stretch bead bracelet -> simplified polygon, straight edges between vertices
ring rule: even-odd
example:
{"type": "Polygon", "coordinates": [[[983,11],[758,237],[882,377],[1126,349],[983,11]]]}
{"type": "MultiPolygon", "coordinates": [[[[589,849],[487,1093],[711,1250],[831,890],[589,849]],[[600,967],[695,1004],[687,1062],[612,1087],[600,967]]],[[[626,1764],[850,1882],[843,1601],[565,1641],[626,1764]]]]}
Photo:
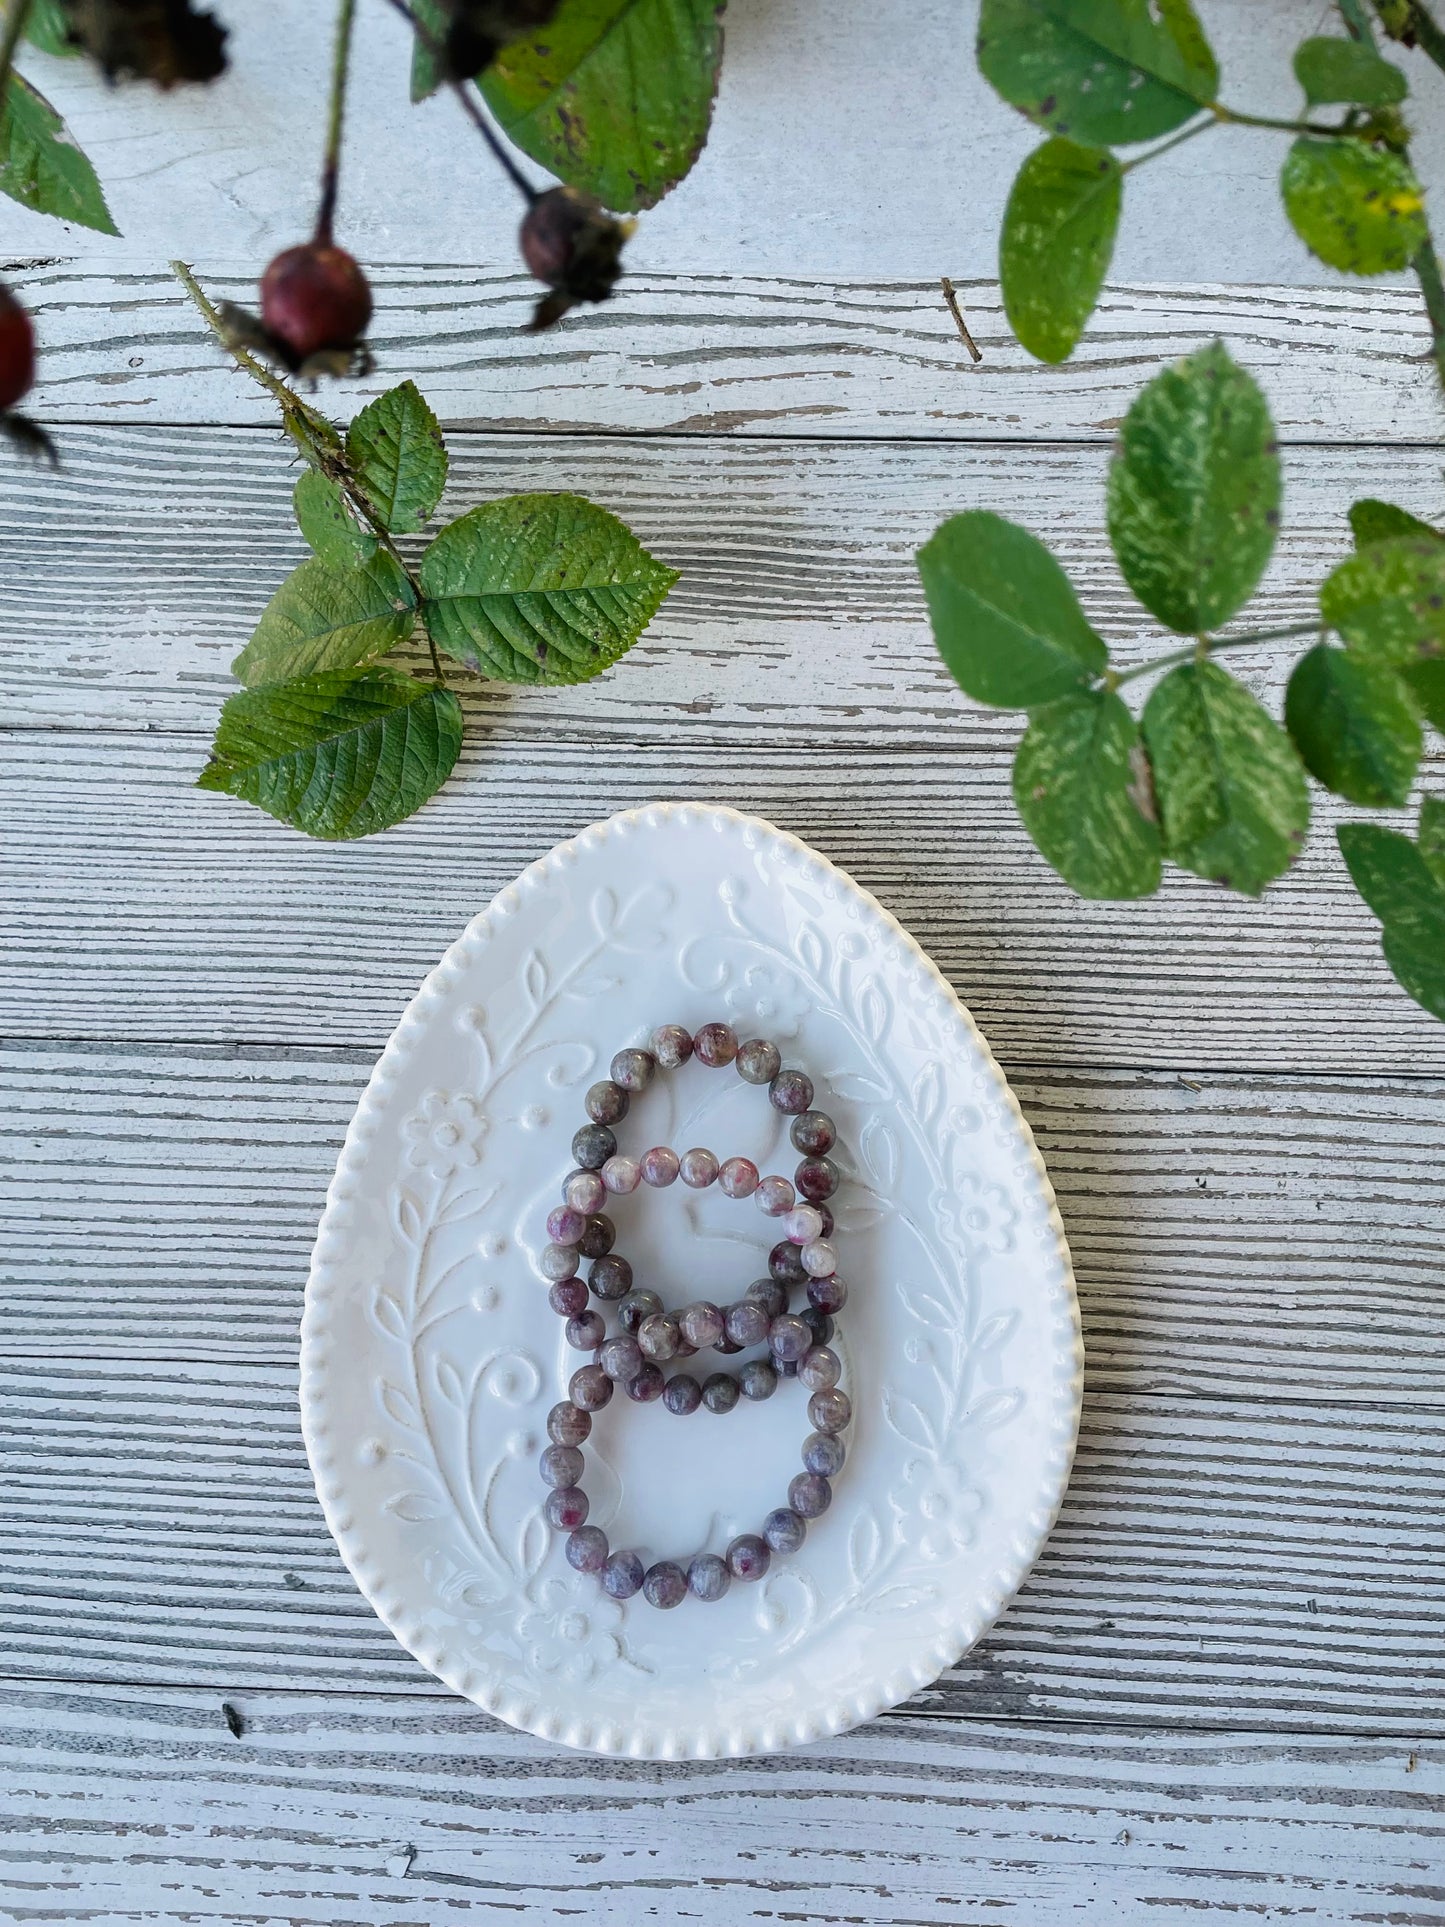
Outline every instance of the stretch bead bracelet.
{"type": "Polygon", "coordinates": [[[814,1085],[801,1070],[783,1067],[776,1046],[761,1039],[740,1044],[731,1026],[712,1022],[693,1035],[675,1024],[654,1031],[650,1049],[627,1048],[612,1059],[610,1078],[592,1085],[584,1099],[589,1121],[571,1141],[575,1166],[546,1222],[549,1241],[538,1260],[553,1309],[566,1319],[567,1343],[594,1356],[570,1376],[568,1395],[548,1416],[549,1445],[540,1461],[549,1524],[567,1534],[567,1559],[579,1571],[598,1573],[608,1594],[622,1600],[640,1592],[656,1607],[673,1608],[689,1593],[707,1602],[722,1597],[732,1582],[761,1579],[773,1558],[801,1546],[808,1522],[827,1510],[846,1452],[841,1436],[851,1419],[851,1401],[838,1387],[841,1364],[828,1342],[847,1295],[832,1244],[833,1214],[827,1203],[840,1178],[827,1154],[837,1141],[832,1119],[813,1109],[814,1085]],[[608,1404],[618,1383],[639,1404],[660,1399],[673,1414],[729,1411],[744,1397],[757,1402],[772,1395],[781,1377],[796,1376],[810,1393],[802,1472],[788,1486],[788,1504],[769,1514],[761,1533],[735,1537],[724,1555],[700,1553],[685,1566],[663,1559],[646,1570],[635,1551],[610,1551],[605,1533],[587,1523],[589,1502],[580,1484],[593,1413],[608,1404]],[[750,1285],[743,1299],[725,1307],[701,1300],[668,1314],[656,1292],[634,1287],[632,1265],[613,1250],[616,1227],[600,1208],[609,1197],[680,1180],[696,1190],[715,1184],[730,1198],[752,1198],[787,1234],[769,1253],[769,1276],[750,1285]],[[693,1057],[710,1068],[733,1064],[745,1082],[767,1085],[772,1106],[792,1119],[790,1136],[803,1157],[792,1179],[763,1175],[748,1158],[720,1159],[701,1147],[682,1153],[657,1145],[636,1160],[619,1152],[612,1126],[626,1118],[633,1093],[647,1089],[659,1067],[674,1069],[693,1057]],[[700,1381],[689,1372],[665,1376],[662,1365],[709,1349],[728,1355],[766,1342],[770,1355],[700,1381]],[[593,1299],[617,1306],[619,1331],[611,1335],[593,1299]],[[787,1309],[790,1289],[803,1283],[809,1303],[796,1314],[787,1309]],[[578,1275],[582,1258],[591,1260],[586,1283],[578,1275]]]}

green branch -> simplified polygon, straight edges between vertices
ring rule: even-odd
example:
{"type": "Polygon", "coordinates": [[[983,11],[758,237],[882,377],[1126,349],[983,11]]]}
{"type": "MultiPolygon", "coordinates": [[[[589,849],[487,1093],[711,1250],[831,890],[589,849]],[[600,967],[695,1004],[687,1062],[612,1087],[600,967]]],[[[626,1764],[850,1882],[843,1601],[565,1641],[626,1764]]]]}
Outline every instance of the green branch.
{"type": "Polygon", "coordinates": [[[1199,637],[1189,648],[1157,658],[1122,671],[1109,670],[1104,677],[1105,686],[1112,690],[1123,684],[1156,670],[1174,667],[1182,663],[1206,659],[1221,651],[1255,646],[1272,641],[1298,637],[1319,632],[1322,626],[1318,619],[1241,636],[1221,638],[1199,637]]]}

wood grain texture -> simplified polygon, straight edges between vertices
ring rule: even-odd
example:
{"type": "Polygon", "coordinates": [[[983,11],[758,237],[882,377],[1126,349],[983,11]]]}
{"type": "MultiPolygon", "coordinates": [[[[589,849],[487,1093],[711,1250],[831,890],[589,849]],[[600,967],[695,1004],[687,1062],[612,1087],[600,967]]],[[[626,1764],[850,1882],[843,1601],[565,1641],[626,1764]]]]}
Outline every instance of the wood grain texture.
{"type": "MultiPolygon", "coordinates": [[[[1432,1179],[1445,1159],[1445,1082],[1053,1071],[1025,1066],[1013,1078],[1056,1188],[1080,1284],[1092,1387],[1276,1404],[1280,1395],[1339,1408],[1445,1402],[1445,1297],[1439,1273],[1445,1214],[1432,1179]]],[[[290,1365],[315,1220],[348,1118],[371,1066],[369,1050],[288,1057],[271,1049],[61,1050],[43,1045],[0,1051],[0,1249],[5,1253],[0,1355],[14,1358],[103,1357],[290,1365]]]]}
{"type": "MultiPolygon", "coordinates": [[[[1437,1497],[1445,1470],[1445,1417],[1435,1412],[1328,1411],[1288,1402],[1282,1390],[1274,1406],[1097,1393],[1087,1400],[1079,1453],[1062,1516],[1032,1577],[993,1633],[915,1704],[943,1712],[1297,1731],[1445,1736],[1445,1550],[1437,1497]]],[[[316,1503],[300,1438],[293,1370],[235,1362],[175,1364],[111,1358],[10,1363],[0,1374],[6,1429],[0,1445],[0,1631],[9,1675],[163,1686],[414,1691],[428,1678],[377,1620],[341,1564],[316,1503]]]]}
{"type": "MultiPolygon", "coordinates": [[[[545,343],[523,333],[537,288],[521,271],[478,271],[474,265],[371,265],[378,314],[371,330],[377,371],[327,393],[326,406],[348,411],[406,374],[416,379],[445,423],[497,429],[1007,441],[1107,440],[1138,389],[1158,368],[1220,336],[1265,387],[1283,440],[1334,444],[1431,441],[1445,429],[1422,304],[1415,289],[1359,283],[1330,287],[1159,284],[1109,287],[1075,356],[1059,369],[1033,362],[1011,336],[995,279],[959,279],[959,296],[984,360],[974,365],[943,302],[937,275],[960,270],[948,250],[932,276],[912,280],[840,279],[808,274],[628,274],[611,304],[574,312],[545,343]]],[[[163,262],[80,259],[19,262],[6,274],[34,311],[45,350],[34,407],[50,423],[272,423],[275,405],[219,352],[163,262]]],[[[219,258],[194,264],[215,297],[253,302],[255,263],[219,258]]]]}
{"type": "Polygon", "coordinates": [[[724,1765],[635,1765],[572,1755],[496,1726],[455,1702],[356,1693],[319,1700],[258,1690],[234,1695],[245,1729],[233,1739],[212,1693],[6,1687],[0,1694],[0,1906],[14,1922],[82,1921],[93,1927],[262,1921],[304,1927],[566,1919],[712,1927],[783,1921],[950,1927],[997,1920],[1023,1927],[1161,1927],[1187,1919],[1307,1919],[1321,1927],[1368,1921],[1431,1927],[1440,1920],[1442,1749],[1403,1741],[1293,1740],[1262,1732],[1226,1736],[888,1717],[859,1732],[787,1755],[724,1765]]]}

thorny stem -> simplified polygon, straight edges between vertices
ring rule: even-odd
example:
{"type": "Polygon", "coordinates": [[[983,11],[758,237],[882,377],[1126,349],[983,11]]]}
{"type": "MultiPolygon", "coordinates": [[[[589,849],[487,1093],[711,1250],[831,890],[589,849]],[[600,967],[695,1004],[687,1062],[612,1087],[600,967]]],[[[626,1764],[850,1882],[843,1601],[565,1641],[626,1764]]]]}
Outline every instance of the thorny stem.
{"type": "Polygon", "coordinates": [[[1154,671],[1208,658],[1219,651],[1256,645],[1272,641],[1318,633],[1322,626],[1317,619],[1242,636],[1221,638],[1199,637],[1189,648],[1160,657],[1124,670],[1107,672],[1104,679],[1105,687],[1112,690],[1127,682],[1154,671]]]}
{"type": "MultiPolygon", "coordinates": [[[[418,611],[425,598],[418,578],[407,564],[380,515],[354,477],[341,452],[337,430],[235,338],[185,262],[177,259],[169,264],[220,345],[231,355],[235,362],[279,403],[285,426],[312,466],[335,484],[403,574],[411,590],[418,611]]],[[[428,631],[427,640],[436,679],[445,686],[446,679],[434,641],[428,631]]]]}
{"type": "Polygon", "coordinates": [[[331,245],[338,189],[339,167],[351,42],[356,0],[339,0],[335,31],[328,123],[315,236],[318,242],[331,245]]]}
{"type": "MultiPolygon", "coordinates": [[[[448,74],[448,84],[498,162],[529,206],[538,200],[539,192],[519,169],[465,82],[448,74]]],[[[418,17],[407,0],[387,0],[389,4],[409,23],[414,34],[439,62],[445,62],[445,50],[440,41],[418,17]]]]}
{"type": "Polygon", "coordinates": [[[31,11],[33,0],[11,0],[6,14],[3,31],[0,35],[0,102],[2,102],[9,83],[15,50],[23,33],[31,11]]]}

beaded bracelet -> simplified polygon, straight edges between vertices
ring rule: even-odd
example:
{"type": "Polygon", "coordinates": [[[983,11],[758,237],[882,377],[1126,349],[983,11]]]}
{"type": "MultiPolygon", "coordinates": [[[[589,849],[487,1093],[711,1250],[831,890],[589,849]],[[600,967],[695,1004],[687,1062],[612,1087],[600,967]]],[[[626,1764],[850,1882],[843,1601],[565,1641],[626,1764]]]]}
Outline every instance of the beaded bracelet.
{"type": "Polygon", "coordinates": [[[707,1601],[722,1597],[733,1579],[760,1580],[773,1556],[801,1546],[808,1523],[831,1504],[831,1481],[845,1461],[842,1433],[851,1419],[851,1402],[838,1387],[841,1363],[827,1344],[847,1294],[829,1238],[835,1226],[826,1200],[837,1189],[838,1171],[827,1155],[837,1140],[831,1118],[813,1109],[814,1085],[802,1071],[784,1068],[775,1045],[758,1039],[741,1045],[730,1026],[713,1022],[694,1035],[672,1024],[653,1032],[650,1050],[627,1049],[613,1057],[610,1078],[591,1086],[584,1101],[590,1121],[572,1140],[576,1168],[563,1183],[563,1202],[547,1215],[548,1242],[539,1262],[553,1308],[566,1319],[568,1344],[595,1357],[571,1375],[567,1398],[552,1409],[540,1470],[549,1490],[545,1510],[550,1525],[568,1533],[566,1556],[577,1570],[598,1573],[611,1596],[624,1600],[640,1591],[655,1607],[675,1607],[688,1593],[707,1601]],[[684,1568],[666,1559],[645,1570],[636,1552],[610,1551],[605,1533],[586,1523],[589,1502],[579,1483],[593,1414],[609,1402],[618,1383],[636,1403],[660,1399],[673,1414],[731,1411],[741,1397],[762,1400],[793,1375],[811,1392],[808,1414],[814,1429],[803,1445],[804,1471],[789,1484],[789,1504],[769,1514],[762,1533],[737,1536],[723,1555],[699,1554],[684,1568]],[[753,1197],[767,1216],[782,1219],[786,1235],[769,1254],[769,1277],[753,1283],[742,1300],[725,1308],[700,1300],[670,1315],[655,1292],[634,1288],[632,1266],[612,1250],[616,1227],[598,1209],[608,1196],[670,1185],[680,1179],[698,1190],[716,1182],[728,1197],[753,1197]],[[711,1068],[733,1063],[746,1082],[768,1085],[773,1107],[792,1118],[791,1142],[804,1155],[793,1180],[763,1176],[748,1158],[720,1159],[701,1147],[681,1155],[659,1145],[637,1160],[620,1154],[611,1126],[627,1116],[632,1094],[647,1088],[659,1067],[676,1068],[693,1056],[711,1068]],[[737,1376],[717,1371],[702,1384],[689,1373],[664,1377],[662,1364],[708,1349],[732,1354],[766,1340],[771,1357],[749,1361],[737,1376]],[[588,1305],[589,1295],[617,1306],[621,1331],[609,1338],[604,1317],[588,1305]],[[805,1282],[809,1303],[798,1315],[788,1311],[789,1288],[805,1282]],[[586,1284],[576,1275],[583,1257],[593,1261],[586,1284]]]}

